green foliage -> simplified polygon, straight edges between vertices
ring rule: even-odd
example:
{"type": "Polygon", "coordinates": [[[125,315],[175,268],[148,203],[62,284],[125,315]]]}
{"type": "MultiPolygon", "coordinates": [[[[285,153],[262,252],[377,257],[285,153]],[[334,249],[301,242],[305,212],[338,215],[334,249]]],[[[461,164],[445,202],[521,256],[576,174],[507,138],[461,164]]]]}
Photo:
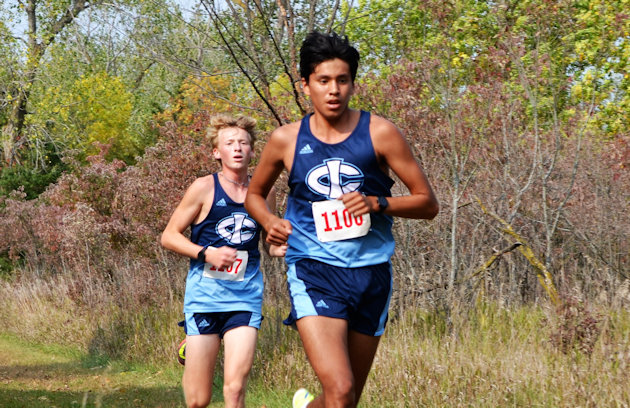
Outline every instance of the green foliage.
{"type": "Polygon", "coordinates": [[[346,32],[361,51],[363,70],[384,77],[392,73],[392,66],[402,60],[419,61],[430,59],[439,61],[434,68],[438,73],[431,84],[434,94],[442,97],[426,102],[445,107],[457,100],[457,91],[496,75],[503,76],[514,92],[521,93],[530,105],[529,115],[538,115],[539,126],[550,128],[554,119],[553,112],[563,120],[572,120],[577,104],[583,110],[592,112],[589,126],[613,137],[627,130],[630,119],[630,65],[630,19],[627,14],[627,1],[586,0],[575,2],[550,2],[528,1],[502,4],[464,0],[446,3],[428,0],[417,4],[401,0],[364,0],[351,10],[346,32]]]}
{"type": "Polygon", "coordinates": [[[428,1],[417,4],[403,0],[362,0],[357,7],[350,10],[350,18],[345,31],[354,43],[358,46],[362,56],[362,65],[367,72],[377,72],[384,76],[391,72],[388,68],[402,60],[420,60],[437,56],[442,60],[441,73],[465,72],[472,60],[480,58],[498,29],[493,23],[488,3],[473,1],[458,1],[446,3],[435,1],[428,1]]]}
{"type": "Polygon", "coordinates": [[[383,69],[403,58],[409,58],[409,52],[419,49],[426,38],[426,31],[430,24],[429,17],[421,7],[415,6],[406,0],[361,0],[348,11],[349,3],[344,1],[344,13],[349,12],[349,20],[345,28],[345,33],[358,48],[362,57],[361,61],[362,71],[369,72],[376,69],[383,69]]]}
{"type": "MultiPolygon", "coordinates": [[[[12,163],[7,156],[12,151],[17,162],[22,162],[28,148],[34,148],[50,141],[55,144],[63,157],[69,149],[74,157],[85,157],[96,152],[93,141],[112,145],[107,159],[121,159],[131,164],[147,147],[155,143],[157,133],[151,126],[151,116],[162,110],[184,75],[155,62],[155,53],[146,52],[147,44],[140,41],[152,35],[159,37],[176,32],[183,38],[187,37],[173,28],[184,23],[170,0],[148,2],[132,0],[121,0],[104,7],[101,1],[87,3],[90,13],[83,12],[69,24],[59,24],[61,16],[80,3],[63,0],[36,2],[36,33],[24,34],[23,43],[7,35],[0,35],[0,55],[5,63],[0,70],[0,120],[5,158],[12,163]],[[138,15],[151,20],[151,33],[143,33],[146,29],[138,15]],[[3,126],[10,122],[12,127],[3,126]]],[[[12,20],[26,21],[26,8],[21,2],[3,6],[0,15],[0,34],[4,34],[12,20]]]]}
{"type": "Polygon", "coordinates": [[[8,278],[12,275],[15,268],[15,264],[8,256],[5,252],[4,254],[0,253],[0,281],[4,280],[8,278]]]}
{"type": "Polygon", "coordinates": [[[18,165],[10,167],[4,167],[0,172],[0,194],[7,195],[12,191],[22,188],[25,192],[28,199],[31,199],[42,193],[48,185],[54,182],[60,176],[64,166],[60,163],[47,169],[35,168],[28,166],[18,165]]]}
{"type": "Polygon", "coordinates": [[[586,0],[575,3],[575,29],[562,39],[574,43],[574,60],[572,64],[574,72],[574,84],[572,90],[572,95],[576,102],[595,103],[597,107],[592,123],[594,127],[602,130],[610,136],[626,132],[630,124],[630,52],[630,19],[628,15],[628,2],[623,0],[612,1],[594,0],[586,0]]]}
{"type": "Polygon", "coordinates": [[[0,168],[0,196],[8,196],[11,192],[19,189],[24,193],[26,199],[34,199],[46,189],[51,184],[55,182],[68,167],[61,159],[49,143],[40,151],[33,149],[29,150],[29,157],[25,157],[25,161],[21,164],[12,166],[7,166],[0,168]]]}
{"type": "Polygon", "coordinates": [[[168,121],[173,121],[182,126],[190,126],[196,119],[197,113],[201,111],[213,112],[228,112],[233,109],[235,115],[239,109],[234,106],[237,102],[237,93],[234,88],[234,84],[231,83],[227,77],[210,75],[199,76],[191,76],[185,79],[182,84],[177,97],[171,99],[170,103],[168,108],[154,116],[157,123],[164,124],[168,121]],[[225,97],[215,97],[215,92],[225,97]]]}
{"type": "MultiPolygon", "coordinates": [[[[16,96],[14,83],[16,70],[19,69],[19,53],[15,51],[18,45],[11,35],[10,28],[6,22],[0,19],[0,60],[2,60],[2,64],[0,64],[0,130],[7,124],[8,116],[8,109],[6,108],[16,96]]],[[[0,6],[0,13],[3,12],[1,4],[0,6]]]]}

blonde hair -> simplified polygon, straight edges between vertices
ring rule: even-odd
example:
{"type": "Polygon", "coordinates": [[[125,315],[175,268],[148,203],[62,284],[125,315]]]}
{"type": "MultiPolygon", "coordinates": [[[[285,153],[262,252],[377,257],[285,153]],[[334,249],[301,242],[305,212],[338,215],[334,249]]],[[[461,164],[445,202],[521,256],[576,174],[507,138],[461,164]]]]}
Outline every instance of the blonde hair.
{"type": "Polygon", "coordinates": [[[252,147],[256,139],[256,120],[248,116],[240,116],[236,117],[226,114],[218,114],[211,116],[206,133],[206,137],[211,140],[212,148],[218,147],[219,137],[219,131],[226,128],[232,128],[234,127],[243,129],[249,134],[252,147]]]}

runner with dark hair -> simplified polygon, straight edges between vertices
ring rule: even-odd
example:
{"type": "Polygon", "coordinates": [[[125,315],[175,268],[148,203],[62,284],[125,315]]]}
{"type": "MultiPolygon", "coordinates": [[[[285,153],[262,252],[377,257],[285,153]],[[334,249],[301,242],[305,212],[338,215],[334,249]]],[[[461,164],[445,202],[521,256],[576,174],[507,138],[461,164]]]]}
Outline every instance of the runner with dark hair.
{"type": "Polygon", "coordinates": [[[254,173],[245,202],[248,212],[267,230],[267,242],[276,245],[289,244],[286,254],[292,310],[285,324],[296,324],[308,358],[321,384],[323,393],[316,398],[303,389],[296,391],[292,407],[355,407],[358,403],[386,324],[392,288],[391,257],[393,253],[392,216],[430,220],[438,214],[439,206],[428,180],[416,161],[406,140],[392,123],[381,117],[349,108],[348,104],[353,93],[359,55],[344,36],[312,32],[304,40],[300,53],[300,67],[303,90],[310,97],[314,111],[300,121],[280,127],[272,133],[254,173]],[[288,184],[290,188],[285,218],[279,218],[264,200],[285,168],[289,173],[288,184]],[[394,182],[389,176],[391,170],[410,191],[407,195],[392,197],[390,189],[394,182]]]}

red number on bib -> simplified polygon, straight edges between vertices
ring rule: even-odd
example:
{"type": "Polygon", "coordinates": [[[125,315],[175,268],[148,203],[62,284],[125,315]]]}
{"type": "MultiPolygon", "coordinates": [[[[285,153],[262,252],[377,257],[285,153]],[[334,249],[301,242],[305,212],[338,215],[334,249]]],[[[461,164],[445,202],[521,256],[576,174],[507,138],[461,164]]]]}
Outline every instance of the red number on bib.
{"type": "Polygon", "coordinates": [[[326,228],[323,230],[327,232],[332,231],[332,228],[330,228],[328,218],[328,214],[326,213],[321,213],[322,217],[324,217],[325,225],[326,223],[326,228]]]}
{"type": "Polygon", "coordinates": [[[339,219],[338,212],[337,210],[336,210],[332,212],[332,215],[334,215],[336,223],[335,230],[338,230],[343,228],[341,224],[339,219]]]}
{"type": "MultiPolygon", "coordinates": [[[[335,217],[334,218],[335,225],[334,230],[341,230],[344,226],[348,228],[352,227],[354,223],[358,226],[363,224],[363,216],[352,216],[346,208],[342,213],[343,225],[341,223],[339,217],[339,213],[337,209],[330,214],[335,217]]],[[[333,230],[333,229],[330,225],[327,211],[320,215],[324,218],[325,226],[324,231],[329,232],[333,230]]]]}
{"type": "Polygon", "coordinates": [[[243,259],[238,259],[238,257],[234,265],[236,265],[236,267],[234,269],[234,273],[237,274],[239,270],[242,263],[243,263],[243,259]]]}
{"type": "Polygon", "coordinates": [[[345,226],[348,227],[352,227],[353,223],[352,217],[349,213],[347,209],[346,208],[343,212],[343,217],[345,226]]]}
{"type": "Polygon", "coordinates": [[[226,268],[217,268],[213,265],[208,269],[211,271],[216,271],[220,272],[231,273],[234,271],[235,274],[237,274],[242,263],[243,263],[243,259],[241,259],[237,258],[234,264],[233,264],[226,268]]]}

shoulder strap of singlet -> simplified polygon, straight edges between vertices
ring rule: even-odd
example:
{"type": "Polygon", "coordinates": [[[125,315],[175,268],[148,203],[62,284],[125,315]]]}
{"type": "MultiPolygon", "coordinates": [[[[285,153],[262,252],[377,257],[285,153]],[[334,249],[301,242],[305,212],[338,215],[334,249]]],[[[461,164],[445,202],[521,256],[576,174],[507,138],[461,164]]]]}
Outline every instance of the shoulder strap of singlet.
{"type": "Polygon", "coordinates": [[[214,188],[215,190],[213,202],[213,207],[216,202],[222,198],[227,202],[234,205],[239,205],[243,203],[238,203],[233,200],[226,192],[223,188],[219,181],[219,177],[218,172],[213,174],[214,182],[215,186],[214,188]]]}

